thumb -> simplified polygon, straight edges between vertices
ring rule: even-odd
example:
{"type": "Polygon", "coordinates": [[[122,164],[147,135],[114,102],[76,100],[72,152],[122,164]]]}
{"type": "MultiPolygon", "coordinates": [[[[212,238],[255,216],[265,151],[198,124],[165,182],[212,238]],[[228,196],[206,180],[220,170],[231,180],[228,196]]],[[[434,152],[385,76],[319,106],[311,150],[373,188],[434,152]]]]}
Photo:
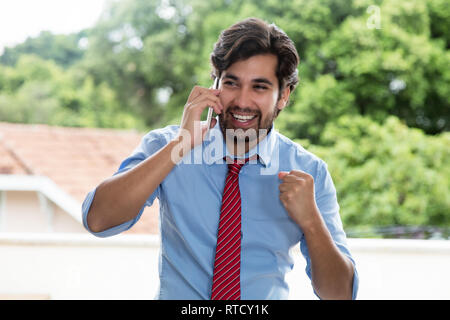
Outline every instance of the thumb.
{"type": "Polygon", "coordinates": [[[209,129],[213,128],[216,124],[217,123],[217,119],[213,118],[211,119],[210,128],[207,128],[206,120],[204,123],[201,128],[202,132],[202,139],[205,139],[205,137],[209,129]]]}
{"type": "Polygon", "coordinates": [[[290,173],[285,171],[280,171],[278,174],[278,178],[282,180],[283,179],[290,173]]]}
{"type": "Polygon", "coordinates": [[[217,121],[217,119],[216,118],[212,118],[211,120],[210,129],[214,127],[216,125],[217,121]]]}

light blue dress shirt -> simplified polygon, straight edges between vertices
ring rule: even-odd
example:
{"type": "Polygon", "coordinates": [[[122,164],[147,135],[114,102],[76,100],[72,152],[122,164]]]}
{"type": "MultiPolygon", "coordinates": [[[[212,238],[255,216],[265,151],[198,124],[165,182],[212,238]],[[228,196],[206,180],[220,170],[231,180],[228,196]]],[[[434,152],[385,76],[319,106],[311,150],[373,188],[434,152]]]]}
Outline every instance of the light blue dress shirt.
{"type": "MultiPolygon", "coordinates": [[[[301,169],[314,177],[316,203],[337,247],[354,262],[347,246],[339,211],[335,188],[325,162],[276,131],[273,127],[269,134],[253,149],[245,155],[250,157],[257,154],[259,159],[250,161],[241,170],[239,177],[242,219],[241,242],[241,299],[288,299],[289,287],[285,279],[286,273],[292,270],[294,262],[292,248],[300,243],[301,252],[306,260],[306,273],[311,279],[311,266],[308,248],[301,229],[289,216],[279,199],[279,183],[278,172],[301,169]]],[[[210,299],[219,218],[223,191],[228,168],[223,156],[229,156],[218,122],[209,132],[205,140],[182,159],[148,198],[145,205],[150,206],[157,197],[160,203],[160,221],[161,243],[159,261],[160,284],[156,299],[210,299]]],[[[177,135],[180,126],[170,126],[151,131],[143,137],[139,146],[124,160],[115,174],[129,170],[164,146],[177,135]]],[[[95,193],[95,189],[87,195],[82,207],[82,217],[85,228],[96,236],[107,237],[120,233],[132,227],[140,219],[144,206],[134,219],[96,234],[87,228],[87,215],[95,193]]],[[[353,299],[356,298],[359,280],[355,267],[353,283],[353,299]]]]}

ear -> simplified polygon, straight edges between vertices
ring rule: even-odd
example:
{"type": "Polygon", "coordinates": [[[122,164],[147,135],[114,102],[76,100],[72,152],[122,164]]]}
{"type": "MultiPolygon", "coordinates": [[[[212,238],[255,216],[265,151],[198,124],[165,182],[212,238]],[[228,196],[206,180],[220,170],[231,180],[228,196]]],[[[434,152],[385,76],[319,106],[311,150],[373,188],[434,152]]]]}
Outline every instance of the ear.
{"type": "Polygon", "coordinates": [[[286,106],[289,100],[290,94],[290,90],[289,86],[285,86],[287,87],[283,89],[281,96],[277,103],[277,108],[280,110],[284,109],[286,106]]]}

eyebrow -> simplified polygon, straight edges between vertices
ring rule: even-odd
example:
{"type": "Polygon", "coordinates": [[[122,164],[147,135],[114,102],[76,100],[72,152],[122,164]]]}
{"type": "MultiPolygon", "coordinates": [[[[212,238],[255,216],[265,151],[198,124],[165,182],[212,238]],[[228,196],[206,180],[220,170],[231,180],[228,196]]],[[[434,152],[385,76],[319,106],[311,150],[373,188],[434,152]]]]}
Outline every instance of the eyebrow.
{"type": "MultiPolygon", "coordinates": [[[[258,78],[252,79],[252,82],[257,83],[262,83],[266,84],[270,86],[273,86],[273,83],[269,80],[267,78],[261,77],[262,78],[258,78]]],[[[224,76],[223,80],[224,79],[228,78],[232,80],[239,81],[239,77],[238,77],[233,74],[229,73],[225,75],[224,76]]]]}

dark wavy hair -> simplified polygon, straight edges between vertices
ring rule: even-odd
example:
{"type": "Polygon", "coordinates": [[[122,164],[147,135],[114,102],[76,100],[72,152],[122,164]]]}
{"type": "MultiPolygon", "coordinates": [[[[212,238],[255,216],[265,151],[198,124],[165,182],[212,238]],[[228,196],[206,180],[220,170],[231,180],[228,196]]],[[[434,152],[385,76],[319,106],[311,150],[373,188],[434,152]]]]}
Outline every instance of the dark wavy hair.
{"type": "Polygon", "coordinates": [[[288,85],[292,93],[298,82],[298,72],[297,67],[299,63],[299,57],[293,41],[279,28],[274,24],[269,24],[262,20],[257,18],[248,18],[233,25],[221,33],[218,40],[215,44],[212,52],[210,58],[213,69],[211,74],[212,78],[220,77],[221,73],[238,60],[244,60],[258,54],[266,54],[270,53],[278,56],[278,63],[276,71],[276,75],[279,83],[279,99],[283,89],[288,85]]]}

